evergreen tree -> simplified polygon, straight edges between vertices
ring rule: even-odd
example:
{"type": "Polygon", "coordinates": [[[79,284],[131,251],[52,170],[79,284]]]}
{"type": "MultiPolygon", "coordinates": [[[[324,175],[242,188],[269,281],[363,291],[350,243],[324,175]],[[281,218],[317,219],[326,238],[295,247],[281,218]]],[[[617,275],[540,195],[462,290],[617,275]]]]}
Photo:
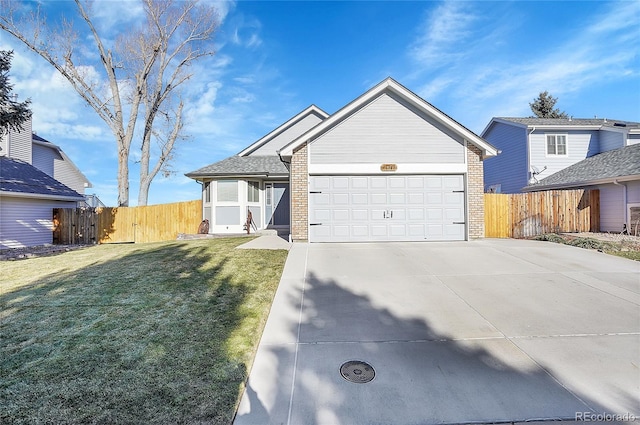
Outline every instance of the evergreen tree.
{"type": "Polygon", "coordinates": [[[531,109],[535,116],[539,118],[568,118],[568,115],[563,111],[561,111],[557,108],[553,109],[558,99],[550,95],[547,90],[539,94],[538,98],[534,99],[533,103],[529,103],[531,109]]]}
{"type": "Polygon", "coordinates": [[[23,125],[31,116],[31,112],[29,108],[31,101],[28,99],[23,102],[17,102],[11,93],[13,87],[9,81],[9,73],[13,51],[0,51],[0,136],[11,130],[19,131],[23,125]]]}

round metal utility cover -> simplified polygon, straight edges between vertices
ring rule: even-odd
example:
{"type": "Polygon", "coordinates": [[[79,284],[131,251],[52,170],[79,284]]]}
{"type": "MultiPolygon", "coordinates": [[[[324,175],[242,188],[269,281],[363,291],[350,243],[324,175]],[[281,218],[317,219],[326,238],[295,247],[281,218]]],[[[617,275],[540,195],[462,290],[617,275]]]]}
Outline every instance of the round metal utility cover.
{"type": "Polygon", "coordinates": [[[362,361],[349,361],[340,366],[340,372],[343,378],[351,382],[358,383],[365,383],[369,382],[374,379],[375,375],[375,371],[373,367],[367,363],[362,361]]]}

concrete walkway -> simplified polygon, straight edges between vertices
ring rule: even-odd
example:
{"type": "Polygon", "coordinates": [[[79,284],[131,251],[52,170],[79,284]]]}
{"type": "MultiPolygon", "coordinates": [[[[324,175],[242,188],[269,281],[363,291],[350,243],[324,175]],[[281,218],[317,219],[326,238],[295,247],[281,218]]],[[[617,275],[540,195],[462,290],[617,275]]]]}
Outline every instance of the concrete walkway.
{"type": "Polygon", "coordinates": [[[547,242],[508,240],[485,240],[455,243],[315,244],[293,244],[234,424],[426,424],[552,420],[597,419],[604,414],[621,415],[606,418],[621,421],[640,412],[640,263],[596,252],[547,242]],[[349,382],[340,375],[341,364],[353,360],[365,361],[375,368],[375,379],[363,384],[349,382]]]}
{"type": "MultiPolygon", "coordinates": [[[[284,236],[284,234],[278,234],[278,232],[274,230],[265,230],[259,233],[258,232],[259,237],[237,247],[237,249],[262,249],[275,250],[282,249],[289,250],[292,245],[284,236]]],[[[284,233],[288,235],[288,231],[284,233]]]]}

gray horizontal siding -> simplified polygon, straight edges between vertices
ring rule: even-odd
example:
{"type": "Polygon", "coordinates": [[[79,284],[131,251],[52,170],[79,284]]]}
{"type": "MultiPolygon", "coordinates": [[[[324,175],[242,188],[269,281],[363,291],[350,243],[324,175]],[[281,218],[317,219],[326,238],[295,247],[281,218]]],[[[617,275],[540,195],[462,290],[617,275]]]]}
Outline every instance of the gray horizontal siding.
{"type": "Polygon", "coordinates": [[[32,165],[34,166],[48,175],[55,178],[54,173],[54,158],[61,159],[61,157],[58,152],[48,147],[34,144],[32,148],[32,165]]]}
{"type": "Polygon", "coordinates": [[[639,143],[640,143],[640,136],[639,134],[635,134],[631,135],[630,133],[627,138],[627,145],[633,145],[639,143]]]}
{"type": "Polygon", "coordinates": [[[530,165],[535,166],[541,170],[545,167],[548,169],[538,175],[536,179],[540,180],[589,157],[599,153],[599,144],[598,131],[586,131],[582,130],[560,131],[537,130],[529,135],[530,145],[530,165]],[[563,156],[546,155],[546,134],[563,134],[567,135],[567,155],[563,156]]]}
{"type": "Polygon", "coordinates": [[[272,139],[256,150],[250,153],[249,155],[265,156],[266,155],[276,155],[278,150],[291,142],[299,136],[321,122],[324,119],[314,113],[308,115],[281,133],[277,135],[272,139]]]}
{"type": "Polygon", "coordinates": [[[310,146],[310,164],[375,163],[464,163],[464,147],[462,139],[445,128],[430,117],[426,116],[395,96],[383,94],[313,141],[310,146]]]}
{"type": "Polygon", "coordinates": [[[620,232],[623,228],[625,213],[624,209],[626,208],[623,204],[623,187],[612,184],[608,184],[599,186],[600,192],[600,230],[607,232],[620,232]]]}
{"type": "Polygon", "coordinates": [[[527,133],[526,129],[501,123],[495,123],[483,137],[502,152],[498,156],[490,158],[484,161],[484,181],[485,189],[493,185],[501,184],[501,193],[519,193],[523,187],[527,185],[528,181],[528,173],[527,158],[528,154],[526,141],[527,133]]]}
{"type": "Polygon", "coordinates": [[[32,163],[32,140],[31,125],[30,121],[23,131],[19,132],[13,132],[9,135],[8,150],[8,156],[17,159],[21,160],[30,164],[32,163]]]}
{"type": "Polygon", "coordinates": [[[602,130],[600,133],[599,142],[600,148],[600,152],[604,152],[620,148],[624,146],[624,137],[623,133],[618,133],[620,132],[602,130]]]}
{"type": "Polygon", "coordinates": [[[68,162],[62,159],[54,159],[54,178],[77,192],[81,194],[85,194],[85,178],[78,171],[75,167],[68,162]]]}
{"type": "Polygon", "coordinates": [[[16,248],[49,244],[53,243],[52,224],[53,208],[76,208],[76,202],[61,202],[10,197],[2,196],[0,200],[0,248],[16,248]]]}

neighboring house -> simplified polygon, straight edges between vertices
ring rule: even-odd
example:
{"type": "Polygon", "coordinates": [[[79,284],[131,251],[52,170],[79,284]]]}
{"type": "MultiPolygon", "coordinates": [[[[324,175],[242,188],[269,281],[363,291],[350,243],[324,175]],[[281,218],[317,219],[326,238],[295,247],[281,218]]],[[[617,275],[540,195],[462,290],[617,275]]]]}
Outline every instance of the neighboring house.
{"type": "Polygon", "coordinates": [[[289,228],[291,240],[317,242],[465,240],[484,236],[483,175],[483,160],[498,153],[493,146],[394,80],[389,77],[330,116],[315,106],[309,107],[235,156],[186,174],[203,184],[203,218],[210,220],[210,233],[241,233],[249,210],[258,229],[277,227],[289,228]]]}
{"type": "Polygon", "coordinates": [[[84,189],[92,185],[59,147],[32,133],[30,119],[21,131],[4,134],[0,139],[0,248],[14,248],[53,243],[53,208],[73,208],[85,202],[84,189]]]}
{"type": "Polygon", "coordinates": [[[640,142],[631,145],[604,152],[585,159],[535,183],[524,188],[524,191],[534,191],[558,189],[597,188],[600,192],[600,230],[605,231],[620,232],[626,228],[631,234],[640,235],[640,142]]]}
{"type": "Polygon", "coordinates": [[[484,165],[484,179],[485,191],[501,193],[519,193],[527,186],[594,155],[634,144],[640,143],[640,123],[605,119],[587,119],[499,118],[492,119],[480,135],[500,151],[500,155],[487,161],[484,165]]]}

